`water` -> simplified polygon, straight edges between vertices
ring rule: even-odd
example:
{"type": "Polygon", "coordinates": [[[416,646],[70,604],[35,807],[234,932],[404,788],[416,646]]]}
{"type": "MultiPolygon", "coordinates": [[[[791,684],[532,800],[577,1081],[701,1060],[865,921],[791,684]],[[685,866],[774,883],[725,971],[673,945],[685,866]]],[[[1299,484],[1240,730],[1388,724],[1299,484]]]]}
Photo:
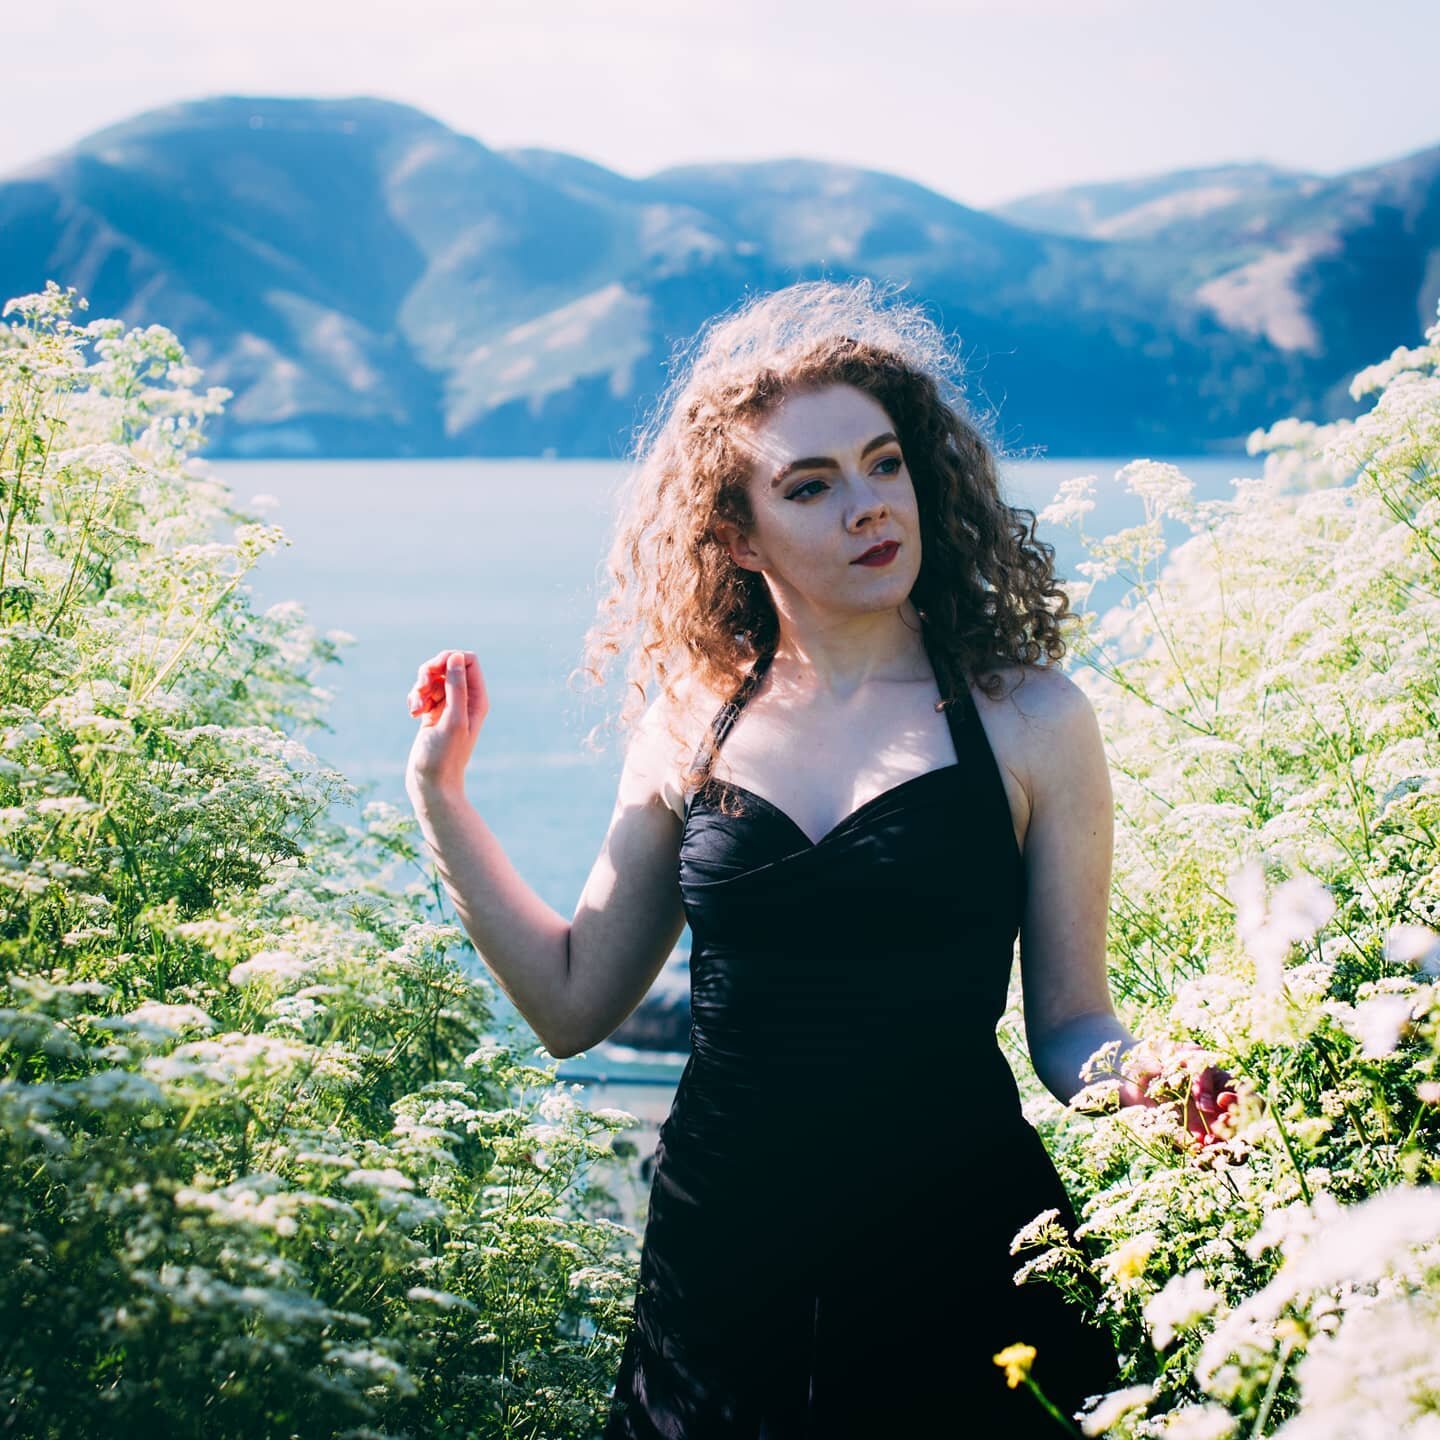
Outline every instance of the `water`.
{"type": "MultiPolygon", "coordinates": [[[[607,692],[566,687],[601,590],[612,506],[625,469],[621,463],[547,460],[309,461],[215,462],[241,509],[258,493],[272,494],[281,504],[263,517],[282,524],[294,544],[266,557],[249,576],[255,609],[283,600],[299,601],[318,630],[342,629],[356,636],[343,661],[318,677],[336,696],[328,718],[335,731],[299,737],[372,797],[409,809],[402,781],[416,725],[405,698],[421,663],[448,647],[477,652],[491,707],[467,773],[467,793],[535,893],[566,918],[571,916],[609,823],[623,756],[613,739],[599,755],[586,752],[582,737],[621,698],[615,676],[607,692]]],[[[1062,479],[1095,473],[1098,508],[1087,517],[1086,532],[1097,537],[1143,519],[1140,502],[1113,483],[1114,472],[1130,458],[1014,462],[1001,472],[1008,501],[1038,511],[1051,501],[1062,479]]],[[[1260,458],[1193,458],[1158,455],[1191,475],[1199,498],[1226,497],[1232,476],[1258,474],[1260,458]]],[[[1039,528],[1055,548],[1058,573],[1072,576],[1084,553],[1070,531],[1039,528]]],[[[595,1079],[606,1047],[562,1065],[562,1074],[595,1079]]],[[[589,1102],[635,1109],[597,1091],[589,1102]]],[[[672,1064],[657,1083],[673,1083],[678,1070],[672,1064]]],[[[497,987],[498,1011],[510,1008],[497,987]]],[[[688,931],[676,955],[689,953],[688,931]]]]}
{"type": "MultiPolygon", "coordinates": [[[[343,628],[359,641],[319,678],[336,696],[328,718],[336,733],[305,736],[315,753],[381,798],[406,807],[402,775],[416,724],[404,699],[421,663],[447,647],[471,649],[480,657],[491,708],[468,770],[468,793],[529,883],[549,903],[569,915],[606,829],[622,759],[617,746],[593,756],[581,746],[584,734],[620,696],[617,684],[605,692],[566,688],[600,592],[612,502],[624,468],[613,462],[527,460],[329,461],[216,461],[215,469],[242,509],[257,492],[275,495],[281,504],[264,516],[283,526],[294,544],[265,557],[249,576],[254,608],[295,599],[318,629],[343,628]]],[[[1122,459],[1016,463],[1004,476],[1010,503],[1041,509],[1064,477],[1095,472],[1101,504],[1087,519],[1087,533],[1098,535],[1142,519],[1139,502],[1110,483],[1122,459]]],[[[1202,498],[1229,495],[1232,475],[1257,473],[1259,461],[1159,457],[1186,469],[1202,498]]],[[[1065,576],[1084,555],[1069,531],[1040,529],[1040,536],[1056,546],[1056,567],[1065,576]]]]}

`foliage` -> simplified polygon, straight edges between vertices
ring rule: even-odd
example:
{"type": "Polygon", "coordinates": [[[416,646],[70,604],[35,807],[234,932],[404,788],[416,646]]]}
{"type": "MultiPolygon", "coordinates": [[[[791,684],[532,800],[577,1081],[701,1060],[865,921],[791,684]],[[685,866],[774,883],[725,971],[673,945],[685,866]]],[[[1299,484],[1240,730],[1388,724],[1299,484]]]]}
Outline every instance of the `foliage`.
{"type": "Polygon", "coordinates": [[[456,963],[464,931],[441,921],[438,885],[397,885],[391,871],[417,859],[416,822],[383,802],[364,805],[361,826],[342,824],[331,807],[356,791],[287,731],[323,725],[326,693],[313,677],[351,637],[316,634],[293,603],[252,614],[242,577],[285,534],[229,507],[226,490],[193,455],[227,391],[194,391],[199,375],[170,331],[72,320],[77,301],[56,286],[8,303],[0,336],[0,1044],[0,1372],[9,1434],[44,1436],[579,1436],[593,1434],[613,1380],[635,1280],[635,1236],[605,1215],[611,1198],[595,1176],[630,1115],[582,1110],[572,1090],[493,1033],[489,981],[456,963]]]}
{"type": "MultiPolygon", "coordinates": [[[[1144,501],[1145,523],[1093,543],[1078,592],[1118,577],[1131,588],[1103,617],[1087,610],[1074,678],[1091,700],[1107,743],[1116,801],[1116,853],[1110,924],[1113,987],[1122,1019],[1143,1039],[1198,1042],[1172,1093],[1209,1062],[1238,1076],[1240,1125],[1230,1139],[1201,1149],[1185,1135],[1178,1106],[1117,1108],[1117,1082],[1095,1080],[1065,1108],[1036,1095],[1028,1102],[1073,1192],[1084,1196],[1080,1251],[1043,1214],[1017,1238],[1016,1253],[1037,1247],[1023,1278],[1064,1284],[1088,1265],[1105,1285],[1101,1313],[1126,1357],[1125,1383],[1083,1417],[1084,1434],[1124,1437],[1389,1437],[1440,1432],[1440,1158],[1439,996],[1440,672],[1440,322],[1426,340],[1355,377],[1352,396],[1378,396],[1361,417],[1322,425],[1288,419],[1251,437],[1250,453],[1267,455],[1262,476],[1235,480],[1233,499],[1200,504],[1177,468],[1141,459],[1116,477],[1144,501]],[[1162,534],[1167,518],[1193,532],[1167,556],[1162,534]]],[[[1042,519],[1079,526],[1091,507],[1095,476],[1067,481],[1042,519]]]]}
{"type": "MultiPolygon", "coordinates": [[[[571,1090],[494,1033],[488,981],[450,958],[466,939],[441,917],[439,887],[396,883],[393,867],[417,861],[414,821],[376,803],[351,827],[332,814],[355,791],[294,736],[323,722],[327,692],[313,678],[349,637],[315,635],[296,605],[251,612],[243,575],[285,535],[237,511],[194,453],[226,392],[207,390],[169,331],[72,322],[72,291],[12,300],[0,333],[0,1156],[0,1366],[14,1434],[575,1436],[594,1434],[616,1370],[634,1286],[634,1242],[597,1177],[629,1115],[582,1109],[571,1090]]],[[[1201,503],[1176,467],[1139,459],[1117,477],[1145,503],[1145,523],[1093,543],[1073,600],[1114,579],[1131,591],[1104,614],[1084,613],[1076,672],[1108,742],[1118,818],[1110,932],[1115,996],[1133,1032],[1202,1047],[1174,1061],[1173,1094],[1212,1061],[1240,1079],[1239,1124],[1217,1144],[1193,1145],[1175,1106],[1117,1108],[1116,1082],[1095,1080],[1065,1107],[1036,1092],[1027,1103],[1082,1210],[1081,1249],[1044,1213],[1015,1238],[1024,1280],[1073,1290],[1086,1268],[1102,1282],[1100,1313],[1126,1358],[1122,1385],[1078,1416],[1084,1434],[1191,1439],[1420,1436],[1436,1429],[1440,1390],[1440,995],[1440,671],[1440,324],[1353,382],[1375,405],[1355,422],[1282,422],[1250,438],[1265,467],[1229,500],[1201,503]],[[1167,554],[1166,521],[1192,532],[1167,554]]],[[[1042,520],[1081,523],[1096,477],[1068,481],[1042,520]]],[[[1025,1337],[1005,1337],[1018,1384],[1025,1337]]]]}

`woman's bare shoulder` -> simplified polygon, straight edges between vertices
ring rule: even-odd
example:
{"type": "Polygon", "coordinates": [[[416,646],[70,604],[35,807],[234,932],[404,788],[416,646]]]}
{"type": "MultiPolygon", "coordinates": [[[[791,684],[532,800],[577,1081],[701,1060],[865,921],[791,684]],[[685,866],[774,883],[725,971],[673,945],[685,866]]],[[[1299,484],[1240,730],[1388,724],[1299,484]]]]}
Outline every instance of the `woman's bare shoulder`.
{"type": "Polygon", "coordinates": [[[1094,725],[1089,697],[1059,666],[1006,661],[976,672],[977,683],[989,675],[1000,679],[993,695],[978,684],[971,690],[983,714],[994,752],[1032,800],[1053,765],[1064,765],[1078,729],[1082,733],[1094,725]]]}
{"type": "Polygon", "coordinates": [[[1067,707],[1088,703],[1088,699],[1077,684],[1056,665],[1040,665],[1016,661],[993,662],[976,671],[974,677],[978,681],[999,680],[994,696],[986,688],[980,691],[982,697],[996,705],[1003,701],[1014,700],[1013,708],[1026,720],[1050,716],[1067,707]]]}
{"type": "Polygon", "coordinates": [[[640,763],[663,802],[683,821],[686,813],[683,779],[708,724],[720,702],[692,673],[678,677],[672,683],[672,694],[660,690],[637,721],[631,743],[632,757],[640,763]]]}

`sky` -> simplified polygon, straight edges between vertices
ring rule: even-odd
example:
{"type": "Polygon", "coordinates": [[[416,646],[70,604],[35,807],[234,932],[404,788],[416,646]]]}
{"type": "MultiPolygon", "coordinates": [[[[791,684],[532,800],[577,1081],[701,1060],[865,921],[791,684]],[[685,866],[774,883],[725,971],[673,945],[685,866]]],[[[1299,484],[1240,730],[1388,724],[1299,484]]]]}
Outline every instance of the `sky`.
{"type": "Polygon", "coordinates": [[[712,0],[408,0],[401,6],[354,0],[252,0],[210,7],[190,0],[45,0],[8,6],[4,31],[14,63],[0,88],[0,175],[9,174],[105,125],[161,105],[219,94],[336,96],[371,95],[411,104],[492,147],[537,146],[564,150],[636,178],[676,163],[798,157],[847,163],[901,175],[979,209],[1049,188],[1253,160],[1329,176],[1440,144],[1433,75],[1440,34],[1438,0],[1379,0],[1364,11],[1339,0],[1216,0],[1194,5],[1137,0],[712,0]]]}

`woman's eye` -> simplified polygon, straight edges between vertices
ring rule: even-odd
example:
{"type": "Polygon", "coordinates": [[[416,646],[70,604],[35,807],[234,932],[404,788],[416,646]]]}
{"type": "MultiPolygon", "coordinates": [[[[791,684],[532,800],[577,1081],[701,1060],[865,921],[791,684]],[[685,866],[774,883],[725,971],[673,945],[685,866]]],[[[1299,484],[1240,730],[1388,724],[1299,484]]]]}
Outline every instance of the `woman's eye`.
{"type": "MultiPolygon", "coordinates": [[[[822,488],[828,488],[824,481],[817,478],[803,483],[790,492],[787,498],[792,499],[799,497],[808,498],[816,492],[810,490],[810,486],[818,486],[822,488]]],[[[882,472],[888,476],[894,476],[903,466],[903,459],[897,455],[883,458],[876,466],[891,465],[895,468],[882,472]]]]}
{"type": "Polygon", "coordinates": [[[824,487],[825,482],[816,479],[803,483],[790,493],[789,498],[793,499],[804,494],[804,493],[810,486],[815,485],[824,487]]]}

